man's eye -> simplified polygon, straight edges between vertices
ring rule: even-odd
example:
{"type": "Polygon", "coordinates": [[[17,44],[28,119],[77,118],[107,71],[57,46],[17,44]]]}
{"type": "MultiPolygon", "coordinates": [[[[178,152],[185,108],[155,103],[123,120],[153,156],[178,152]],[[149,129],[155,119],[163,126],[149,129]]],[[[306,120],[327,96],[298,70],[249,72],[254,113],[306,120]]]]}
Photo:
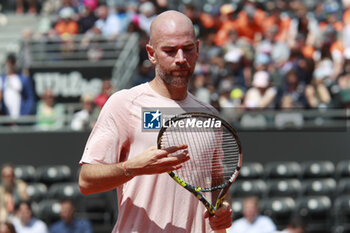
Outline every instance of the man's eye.
{"type": "Polygon", "coordinates": [[[168,54],[171,54],[175,52],[174,50],[165,50],[164,52],[168,54]]]}
{"type": "Polygon", "coordinates": [[[188,47],[190,48],[185,48],[184,51],[191,51],[195,48],[192,47],[188,47]]]}

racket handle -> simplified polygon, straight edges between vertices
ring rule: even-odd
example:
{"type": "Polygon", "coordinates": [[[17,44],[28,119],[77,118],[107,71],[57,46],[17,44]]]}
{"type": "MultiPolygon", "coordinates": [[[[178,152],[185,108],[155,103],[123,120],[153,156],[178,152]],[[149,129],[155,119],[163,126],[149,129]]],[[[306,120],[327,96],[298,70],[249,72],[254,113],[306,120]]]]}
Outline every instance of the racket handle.
{"type": "Polygon", "coordinates": [[[227,233],[226,229],[220,229],[222,230],[217,230],[213,232],[215,233],[227,233]]]}

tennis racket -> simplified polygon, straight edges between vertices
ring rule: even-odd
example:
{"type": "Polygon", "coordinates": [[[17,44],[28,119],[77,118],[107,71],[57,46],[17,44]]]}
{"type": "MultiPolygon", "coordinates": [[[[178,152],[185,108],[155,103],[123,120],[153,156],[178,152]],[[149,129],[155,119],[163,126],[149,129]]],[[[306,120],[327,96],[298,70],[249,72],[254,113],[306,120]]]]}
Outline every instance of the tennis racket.
{"type": "Polygon", "coordinates": [[[190,159],[182,164],[182,168],[168,173],[176,182],[196,196],[204,205],[207,209],[210,215],[214,215],[215,211],[221,206],[226,195],[230,187],[237,177],[241,167],[242,157],[241,145],[236,132],[230,124],[218,116],[206,113],[198,112],[191,112],[178,115],[166,121],[158,133],[157,144],[158,149],[165,148],[180,144],[186,144],[190,159]]]}

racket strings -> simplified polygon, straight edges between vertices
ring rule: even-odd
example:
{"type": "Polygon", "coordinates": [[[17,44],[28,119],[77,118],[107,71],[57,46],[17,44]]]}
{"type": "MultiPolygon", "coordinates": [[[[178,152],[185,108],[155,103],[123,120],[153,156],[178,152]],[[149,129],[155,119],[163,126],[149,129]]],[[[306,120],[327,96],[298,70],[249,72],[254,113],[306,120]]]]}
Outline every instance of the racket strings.
{"type": "MultiPolygon", "coordinates": [[[[166,148],[167,147],[180,144],[187,144],[189,153],[191,159],[183,164],[183,167],[173,172],[176,173],[175,174],[189,184],[198,187],[205,188],[209,188],[222,185],[230,178],[236,169],[239,163],[239,147],[232,133],[224,127],[218,128],[200,128],[196,127],[190,128],[182,127],[169,127],[162,137],[162,146],[166,148]]],[[[197,118],[197,121],[203,119],[197,118]]]]}

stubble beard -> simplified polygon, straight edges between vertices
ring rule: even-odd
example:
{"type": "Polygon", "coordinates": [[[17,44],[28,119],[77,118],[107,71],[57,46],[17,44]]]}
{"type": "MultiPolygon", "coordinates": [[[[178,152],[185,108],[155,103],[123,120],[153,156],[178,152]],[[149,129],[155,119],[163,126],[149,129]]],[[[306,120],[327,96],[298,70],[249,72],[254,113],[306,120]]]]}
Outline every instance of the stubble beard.
{"type": "Polygon", "coordinates": [[[175,76],[171,74],[171,70],[170,72],[166,72],[161,69],[157,66],[156,69],[156,74],[167,84],[174,87],[178,88],[182,88],[187,87],[191,78],[193,74],[193,71],[188,71],[187,75],[185,76],[175,76]]]}

